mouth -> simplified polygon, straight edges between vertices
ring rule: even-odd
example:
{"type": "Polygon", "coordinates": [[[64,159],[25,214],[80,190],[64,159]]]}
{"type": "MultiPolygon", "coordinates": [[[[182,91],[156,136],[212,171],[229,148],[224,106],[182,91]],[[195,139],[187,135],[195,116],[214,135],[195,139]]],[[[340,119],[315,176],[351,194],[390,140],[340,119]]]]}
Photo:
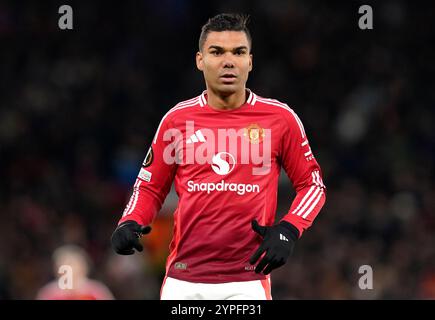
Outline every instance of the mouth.
{"type": "Polygon", "coordinates": [[[232,73],[226,73],[220,76],[222,78],[236,78],[236,75],[232,73]]]}
{"type": "Polygon", "coordinates": [[[230,73],[226,73],[220,76],[220,78],[225,83],[231,83],[235,81],[237,77],[235,74],[230,73]]]}

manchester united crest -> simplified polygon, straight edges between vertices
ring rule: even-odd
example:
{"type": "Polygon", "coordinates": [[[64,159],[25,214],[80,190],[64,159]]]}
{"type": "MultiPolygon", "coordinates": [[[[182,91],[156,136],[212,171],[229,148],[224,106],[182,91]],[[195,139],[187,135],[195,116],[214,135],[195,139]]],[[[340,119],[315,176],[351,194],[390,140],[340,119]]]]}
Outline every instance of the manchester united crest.
{"type": "Polygon", "coordinates": [[[264,129],[262,128],[257,124],[250,124],[249,126],[244,129],[244,137],[250,141],[250,143],[255,144],[257,144],[263,141],[264,135],[265,137],[264,129]]]}

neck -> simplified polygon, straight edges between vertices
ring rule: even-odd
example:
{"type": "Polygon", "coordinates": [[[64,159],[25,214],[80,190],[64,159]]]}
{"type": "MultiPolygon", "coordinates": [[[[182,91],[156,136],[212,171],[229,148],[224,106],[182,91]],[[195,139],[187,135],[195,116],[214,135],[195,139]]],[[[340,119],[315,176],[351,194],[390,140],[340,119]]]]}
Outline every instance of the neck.
{"type": "Polygon", "coordinates": [[[246,89],[241,90],[230,94],[226,94],[215,91],[207,86],[207,103],[212,107],[217,109],[228,110],[236,109],[245,103],[246,99],[246,89]]]}

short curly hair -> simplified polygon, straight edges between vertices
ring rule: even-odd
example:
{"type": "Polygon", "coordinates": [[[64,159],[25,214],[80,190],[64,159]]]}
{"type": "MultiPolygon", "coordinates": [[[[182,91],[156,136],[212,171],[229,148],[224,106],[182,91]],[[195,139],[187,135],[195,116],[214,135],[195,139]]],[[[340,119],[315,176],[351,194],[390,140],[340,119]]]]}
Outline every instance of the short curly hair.
{"type": "Polygon", "coordinates": [[[205,42],[207,38],[208,33],[214,31],[218,32],[223,31],[242,31],[246,34],[250,47],[252,47],[252,40],[250,32],[247,26],[250,16],[245,14],[227,13],[222,13],[224,14],[219,14],[209,19],[206,24],[202,26],[201,33],[199,39],[199,51],[202,51],[205,42]]]}

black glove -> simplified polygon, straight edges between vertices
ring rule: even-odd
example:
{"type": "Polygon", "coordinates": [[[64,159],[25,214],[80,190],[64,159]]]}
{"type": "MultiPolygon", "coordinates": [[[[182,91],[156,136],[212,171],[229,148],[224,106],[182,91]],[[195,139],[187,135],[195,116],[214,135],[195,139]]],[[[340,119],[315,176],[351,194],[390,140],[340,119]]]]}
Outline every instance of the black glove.
{"type": "Polygon", "coordinates": [[[143,252],[143,247],[139,240],[142,235],[147,234],[151,231],[151,227],[139,225],[136,221],[129,220],[120,224],[115,230],[112,235],[111,239],[113,250],[117,253],[123,255],[129,255],[134,254],[133,248],[140,252],[143,252]]]}
{"type": "Polygon", "coordinates": [[[283,221],[276,225],[272,226],[260,226],[257,221],[253,219],[252,224],[252,229],[261,236],[263,237],[263,242],[254,254],[250,258],[250,264],[255,264],[264,252],[266,253],[262,260],[258,264],[255,269],[256,274],[263,271],[263,274],[267,275],[273,270],[285,264],[288,258],[292,255],[295,243],[299,236],[299,230],[291,224],[285,221],[283,221]]]}

